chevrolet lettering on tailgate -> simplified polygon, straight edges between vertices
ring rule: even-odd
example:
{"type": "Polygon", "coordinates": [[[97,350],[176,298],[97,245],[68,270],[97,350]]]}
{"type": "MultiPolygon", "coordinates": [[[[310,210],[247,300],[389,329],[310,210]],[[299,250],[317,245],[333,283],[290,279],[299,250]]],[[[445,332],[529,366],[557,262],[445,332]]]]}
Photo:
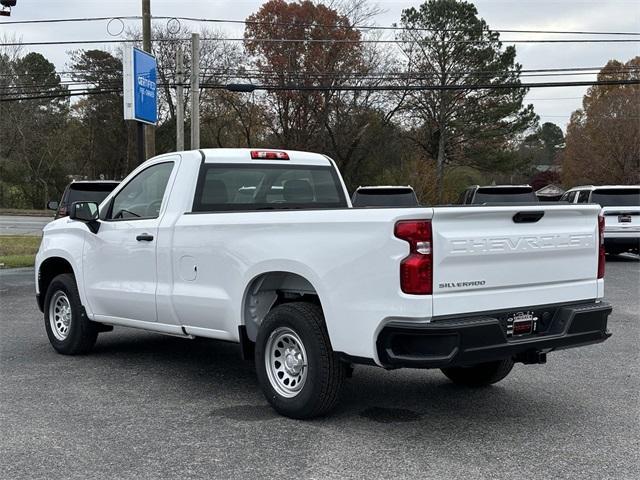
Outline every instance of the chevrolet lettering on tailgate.
{"type": "Polygon", "coordinates": [[[594,243],[594,235],[588,234],[570,234],[564,235],[559,234],[555,235],[549,235],[513,237],[473,238],[469,239],[451,240],[450,243],[451,247],[450,254],[470,254],[478,252],[491,253],[500,253],[533,250],[569,249],[588,248],[592,247],[594,243]]]}

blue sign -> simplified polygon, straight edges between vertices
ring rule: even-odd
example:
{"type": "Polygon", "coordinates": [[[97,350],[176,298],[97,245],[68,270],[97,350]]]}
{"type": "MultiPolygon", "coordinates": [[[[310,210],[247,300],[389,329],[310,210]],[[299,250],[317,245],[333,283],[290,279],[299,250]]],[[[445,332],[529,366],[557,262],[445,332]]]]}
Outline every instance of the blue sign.
{"type": "Polygon", "coordinates": [[[123,77],[124,87],[124,118],[151,124],[157,124],[157,79],[156,58],[148,53],[134,47],[129,50],[125,50],[125,60],[123,64],[124,73],[123,77]]]}

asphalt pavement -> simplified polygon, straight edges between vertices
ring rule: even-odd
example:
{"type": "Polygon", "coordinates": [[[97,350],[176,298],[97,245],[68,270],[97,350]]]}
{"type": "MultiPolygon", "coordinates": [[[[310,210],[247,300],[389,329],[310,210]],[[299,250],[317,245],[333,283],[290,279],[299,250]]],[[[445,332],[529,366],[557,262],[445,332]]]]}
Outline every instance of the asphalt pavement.
{"type": "Polygon", "coordinates": [[[438,371],[404,370],[392,371],[358,366],[347,384],[341,406],[329,417],[311,421],[295,421],[278,416],[270,408],[258,388],[252,363],[240,360],[237,345],[209,340],[188,340],[122,328],[100,335],[94,351],[87,356],[69,357],[56,354],[47,341],[41,314],[34,303],[33,270],[0,271],[0,479],[158,479],[162,478],[399,479],[610,479],[623,480],[640,478],[640,260],[623,256],[607,262],[606,298],[615,306],[609,324],[614,336],[604,343],[550,354],[546,365],[516,366],[510,376],[494,387],[472,390],[454,386],[438,371]]]}
{"type": "Polygon", "coordinates": [[[14,215],[0,215],[0,235],[42,235],[42,230],[45,225],[53,220],[53,214],[49,217],[26,216],[14,215]]]}

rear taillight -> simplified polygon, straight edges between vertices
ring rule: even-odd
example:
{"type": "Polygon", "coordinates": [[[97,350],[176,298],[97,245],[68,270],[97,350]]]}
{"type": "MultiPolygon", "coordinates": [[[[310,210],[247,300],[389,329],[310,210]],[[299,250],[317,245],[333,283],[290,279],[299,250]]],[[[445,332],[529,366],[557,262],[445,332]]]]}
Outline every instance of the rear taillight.
{"type": "Polygon", "coordinates": [[[598,233],[599,243],[598,266],[598,271],[597,278],[599,279],[604,278],[605,272],[605,256],[604,237],[605,221],[604,217],[601,213],[598,217],[598,233]]]}
{"type": "Polygon", "coordinates": [[[410,220],[406,221],[401,221],[396,223],[394,233],[397,238],[407,241],[410,247],[410,254],[402,260],[400,266],[400,285],[403,292],[409,294],[432,294],[433,270],[432,235],[431,221],[415,220],[410,220]]]}

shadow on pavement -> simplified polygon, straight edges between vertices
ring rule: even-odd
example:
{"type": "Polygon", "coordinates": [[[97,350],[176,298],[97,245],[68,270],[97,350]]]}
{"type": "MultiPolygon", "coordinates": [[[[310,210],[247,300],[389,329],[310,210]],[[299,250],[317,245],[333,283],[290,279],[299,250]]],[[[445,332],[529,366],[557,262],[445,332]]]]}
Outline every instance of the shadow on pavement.
{"type": "Polygon", "coordinates": [[[627,262],[640,262],[640,256],[629,253],[625,254],[613,255],[606,254],[606,262],[616,262],[620,263],[627,262]]]}
{"type": "MultiPolygon", "coordinates": [[[[440,425],[449,424],[465,425],[472,417],[474,422],[489,422],[496,425],[523,421],[526,417],[540,428],[552,428],[559,418],[570,418],[582,407],[573,403],[568,404],[552,395],[542,395],[529,384],[523,386],[508,379],[499,385],[475,390],[454,385],[437,371],[405,370],[387,371],[374,367],[356,366],[353,377],[347,380],[342,400],[333,414],[313,422],[319,426],[345,422],[353,426],[374,422],[380,424],[423,422],[440,425]]],[[[175,382],[184,396],[211,396],[211,409],[206,414],[211,418],[226,418],[238,421],[251,422],[281,419],[270,407],[260,392],[252,362],[242,360],[237,344],[207,339],[190,340],[143,333],[125,336],[114,332],[101,335],[93,353],[88,356],[94,367],[100,365],[117,373],[123,369],[140,371],[138,378],[147,376],[162,382],[175,382]],[[244,399],[243,403],[237,406],[237,398],[244,399]]]]}

